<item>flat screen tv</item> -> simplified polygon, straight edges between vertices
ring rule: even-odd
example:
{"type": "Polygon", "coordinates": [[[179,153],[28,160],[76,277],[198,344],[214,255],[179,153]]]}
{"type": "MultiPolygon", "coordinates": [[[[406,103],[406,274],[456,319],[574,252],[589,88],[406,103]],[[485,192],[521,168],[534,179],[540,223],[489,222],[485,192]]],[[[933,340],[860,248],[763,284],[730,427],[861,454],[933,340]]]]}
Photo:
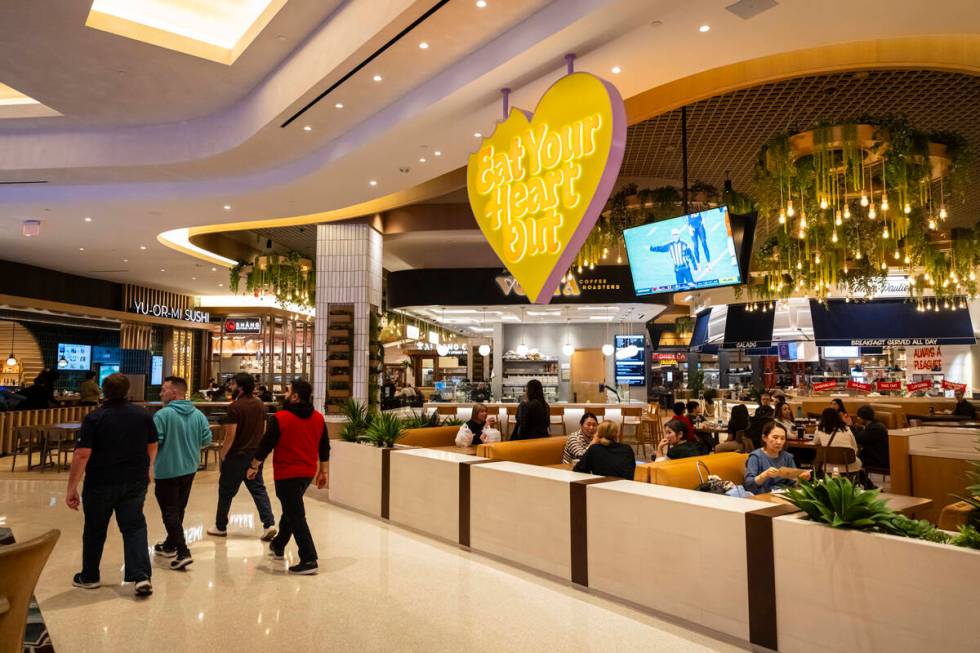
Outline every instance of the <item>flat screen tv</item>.
{"type": "Polygon", "coordinates": [[[91,357],[91,346],[65,343],[59,343],[57,355],[57,370],[87,370],[91,369],[92,360],[91,357]]]}
{"type": "Polygon", "coordinates": [[[617,385],[641,386],[645,385],[645,338],[641,335],[615,335],[615,380],[617,385]]]}
{"type": "Polygon", "coordinates": [[[777,344],[778,356],[778,360],[782,362],[818,362],[819,359],[817,347],[812,343],[804,342],[781,342],[777,344]]]}
{"type": "Polygon", "coordinates": [[[624,236],[635,292],[639,296],[719,287],[740,284],[743,276],[728,208],[724,206],[624,230],[624,236]]]}
{"type": "Polygon", "coordinates": [[[108,364],[110,363],[102,363],[99,368],[98,381],[100,388],[107,377],[112,374],[120,372],[120,364],[116,363],[108,364]]]}
{"type": "Polygon", "coordinates": [[[164,361],[163,356],[158,356],[154,355],[151,359],[151,376],[150,385],[157,386],[163,384],[163,373],[164,361]]]}

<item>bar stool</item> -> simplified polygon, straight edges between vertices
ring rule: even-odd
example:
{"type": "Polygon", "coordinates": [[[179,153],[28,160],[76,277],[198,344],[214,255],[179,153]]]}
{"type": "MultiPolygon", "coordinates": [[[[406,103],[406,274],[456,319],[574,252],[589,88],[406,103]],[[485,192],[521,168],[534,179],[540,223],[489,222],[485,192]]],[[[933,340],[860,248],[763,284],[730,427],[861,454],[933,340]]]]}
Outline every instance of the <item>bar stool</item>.
{"type": "Polygon", "coordinates": [[[488,419],[492,416],[496,418],[498,423],[498,428],[503,434],[503,421],[500,415],[500,404],[486,404],[487,414],[488,419]]]}
{"type": "Polygon", "coordinates": [[[440,423],[444,418],[456,419],[458,411],[458,407],[454,405],[452,406],[446,406],[439,405],[437,408],[437,413],[440,417],[440,423]]]}
{"type": "MultiPolygon", "coordinates": [[[[21,426],[14,429],[14,436],[13,457],[11,471],[14,471],[18,452],[25,448],[28,461],[27,464],[27,471],[30,471],[33,451],[36,449],[40,452],[41,448],[40,433],[35,427],[29,426],[21,426]]],[[[41,462],[43,463],[43,457],[41,462]]]]}
{"type": "Polygon", "coordinates": [[[601,422],[605,416],[606,410],[605,406],[593,406],[595,407],[586,406],[585,410],[594,414],[599,422],[601,422]]]}
{"type": "Polygon", "coordinates": [[[640,431],[641,419],[643,412],[643,407],[639,406],[624,406],[620,409],[621,415],[621,435],[626,436],[626,427],[632,427],[632,434],[637,437],[640,431]]]}
{"type": "MultiPolygon", "coordinates": [[[[565,408],[562,406],[549,406],[550,418],[550,426],[553,427],[560,426],[562,435],[567,435],[567,431],[564,418],[565,412],[565,408]]],[[[550,432],[551,435],[556,435],[556,432],[550,432]]]]}
{"type": "Polygon", "coordinates": [[[505,429],[502,434],[504,440],[509,440],[514,428],[516,425],[516,420],[518,409],[518,405],[508,406],[506,408],[506,418],[505,429]]]}

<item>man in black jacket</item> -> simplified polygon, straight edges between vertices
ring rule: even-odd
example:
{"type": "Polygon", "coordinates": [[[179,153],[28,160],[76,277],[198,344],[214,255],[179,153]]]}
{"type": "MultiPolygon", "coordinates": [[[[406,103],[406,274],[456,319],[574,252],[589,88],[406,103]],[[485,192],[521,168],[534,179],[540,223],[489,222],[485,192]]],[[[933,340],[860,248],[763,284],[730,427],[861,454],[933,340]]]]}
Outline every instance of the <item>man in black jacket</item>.
{"type": "Polygon", "coordinates": [[[957,402],[957,403],[953,411],[953,415],[968,417],[971,421],[976,419],[976,409],[970,402],[965,399],[963,390],[958,389],[954,391],[954,396],[957,402]]]}
{"type": "Polygon", "coordinates": [[[857,412],[857,424],[853,427],[853,432],[860,449],[860,458],[863,464],[861,483],[868,489],[874,489],[875,486],[868,475],[867,469],[880,470],[890,470],[888,430],[885,425],[876,420],[873,408],[868,405],[862,405],[857,412]]]}

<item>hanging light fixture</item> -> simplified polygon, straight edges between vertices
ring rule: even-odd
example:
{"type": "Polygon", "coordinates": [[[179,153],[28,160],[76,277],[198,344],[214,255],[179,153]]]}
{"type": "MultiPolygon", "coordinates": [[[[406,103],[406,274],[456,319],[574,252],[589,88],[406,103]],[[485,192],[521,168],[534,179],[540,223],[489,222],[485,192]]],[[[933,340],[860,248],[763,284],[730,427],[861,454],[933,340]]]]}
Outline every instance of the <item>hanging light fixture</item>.
{"type": "Polygon", "coordinates": [[[839,226],[842,225],[843,220],[842,219],[842,212],[839,210],[837,210],[836,213],[835,221],[835,225],[839,226]]]}
{"type": "Polygon", "coordinates": [[[786,223],[787,216],[786,215],[786,211],[783,209],[781,209],[779,214],[778,221],[781,225],[786,223]]]}
{"type": "Polygon", "coordinates": [[[791,199],[790,198],[787,202],[786,211],[786,215],[789,217],[793,217],[795,214],[795,210],[791,199]]]}
{"type": "Polygon", "coordinates": [[[877,216],[877,212],[874,204],[871,204],[868,211],[868,218],[874,220],[877,216]]]}
{"type": "Polygon", "coordinates": [[[491,351],[490,345],[484,343],[478,347],[478,351],[480,355],[485,357],[489,355],[491,351]]]}
{"type": "Polygon", "coordinates": [[[843,218],[846,220],[850,218],[851,216],[848,205],[845,204],[843,211],[843,218]]]}
{"type": "Polygon", "coordinates": [[[889,209],[889,204],[887,195],[883,194],[881,204],[881,210],[884,211],[888,211],[889,209]]]}
{"type": "Polygon", "coordinates": [[[868,207],[869,205],[869,200],[868,196],[864,193],[863,192],[860,199],[860,203],[862,207],[868,207]]]}
{"type": "Polygon", "coordinates": [[[15,331],[14,322],[10,322],[11,328],[11,344],[10,353],[6,361],[6,365],[9,367],[15,367],[18,363],[17,359],[14,352],[14,343],[15,331]]]}

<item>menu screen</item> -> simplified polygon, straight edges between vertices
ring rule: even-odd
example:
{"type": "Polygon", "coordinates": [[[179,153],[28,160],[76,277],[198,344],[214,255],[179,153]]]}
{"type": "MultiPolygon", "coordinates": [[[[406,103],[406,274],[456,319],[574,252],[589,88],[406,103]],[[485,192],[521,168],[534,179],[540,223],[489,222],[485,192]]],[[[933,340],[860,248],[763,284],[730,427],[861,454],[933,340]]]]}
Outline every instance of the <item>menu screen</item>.
{"type": "Polygon", "coordinates": [[[645,350],[645,338],[641,335],[616,335],[615,340],[615,376],[617,385],[641,386],[645,384],[645,366],[644,362],[645,350]]]}
{"type": "Polygon", "coordinates": [[[91,358],[91,345],[79,345],[75,344],[59,343],[58,348],[57,368],[60,370],[90,370],[92,361],[91,358]]]}
{"type": "Polygon", "coordinates": [[[163,381],[163,356],[152,356],[151,369],[151,376],[150,385],[162,385],[163,381]]]}

